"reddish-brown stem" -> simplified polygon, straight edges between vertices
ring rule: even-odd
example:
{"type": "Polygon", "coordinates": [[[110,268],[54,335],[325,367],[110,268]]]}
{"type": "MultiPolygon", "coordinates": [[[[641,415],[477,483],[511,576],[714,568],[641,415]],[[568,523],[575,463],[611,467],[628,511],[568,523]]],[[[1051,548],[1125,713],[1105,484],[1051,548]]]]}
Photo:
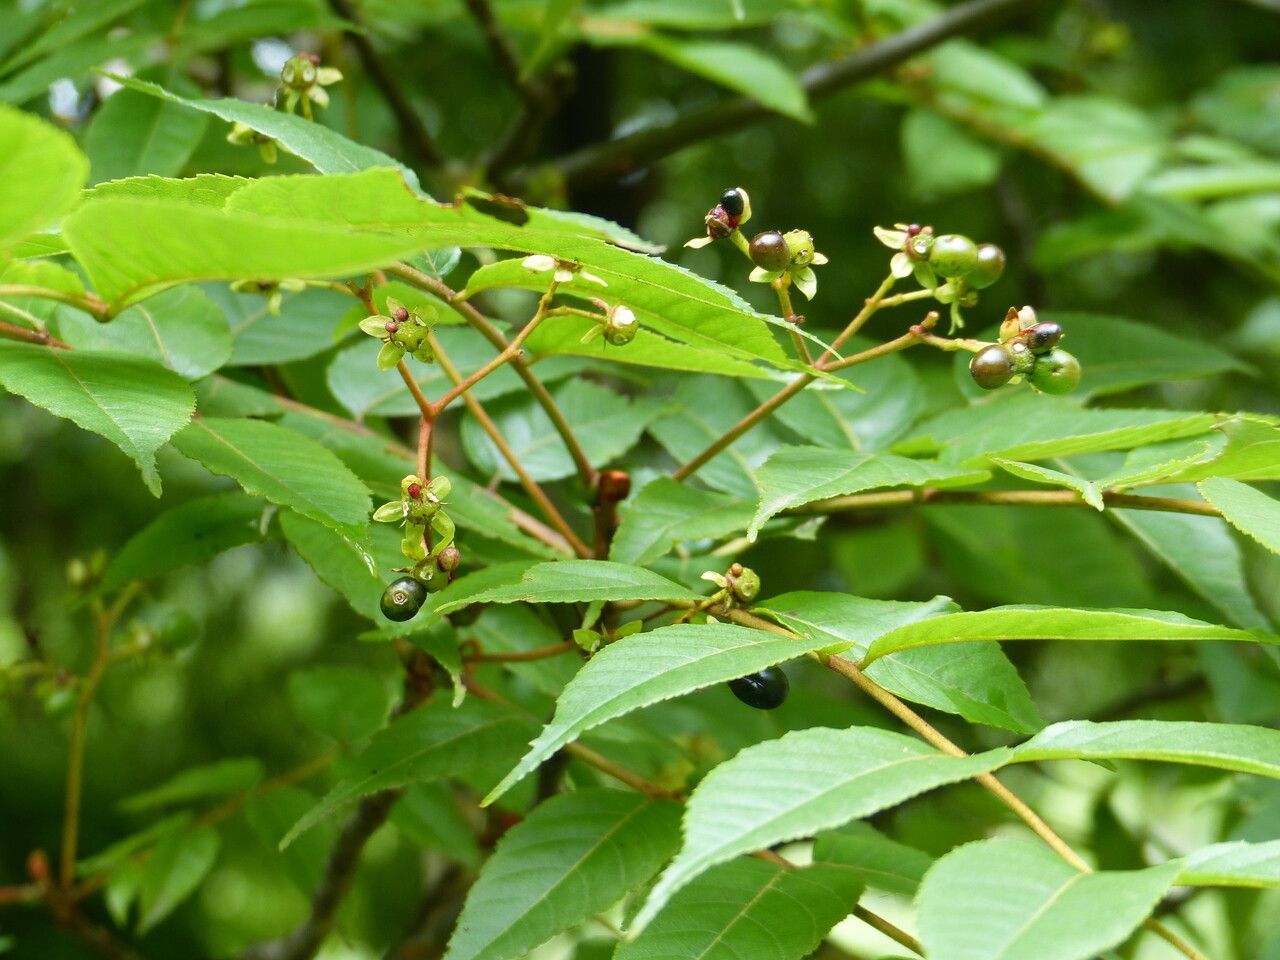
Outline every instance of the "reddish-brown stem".
{"type": "Polygon", "coordinates": [[[434,420],[435,412],[430,401],[426,398],[413,376],[405,359],[402,357],[397,363],[397,369],[420,411],[422,417],[429,420],[434,420]]]}
{"type": "MultiPolygon", "coordinates": [[[[912,505],[999,505],[1093,507],[1084,501],[1076,491],[1063,489],[968,491],[921,488],[913,490],[897,490],[830,498],[782,511],[787,515],[829,514],[912,505]]],[[[1108,507],[1212,516],[1220,516],[1220,511],[1210,503],[1190,499],[1159,497],[1120,493],[1104,492],[1101,498],[1108,507]]]]}
{"type": "Polygon", "coordinates": [[[42,330],[32,330],[2,321],[0,321],[0,338],[1,338],[64,349],[70,349],[69,345],[42,330]]]}
{"type": "Polygon", "coordinates": [[[464,657],[464,662],[477,663],[530,662],[555,657],[580,648],[574,641],[563,641],[530,650],[509,652],[493,653],[478,652],[464,657]]]}
{"type": "MultiPolygon", "coordinates": [[[[517,477],[527,493],[534,501],[554,528],[560,533],[579,557],[588,559],[591,555],[590,550],[574,531],[540,486],[529,474],[498,428],[473,395],[464,392],[463,399],[472,415],[490,438],[517,477]]],[[[456,383],[461,382],[461,376],[445,354],[437,340],[432,336],[432,344],[441,367],[449,378],[456,383]]]]}

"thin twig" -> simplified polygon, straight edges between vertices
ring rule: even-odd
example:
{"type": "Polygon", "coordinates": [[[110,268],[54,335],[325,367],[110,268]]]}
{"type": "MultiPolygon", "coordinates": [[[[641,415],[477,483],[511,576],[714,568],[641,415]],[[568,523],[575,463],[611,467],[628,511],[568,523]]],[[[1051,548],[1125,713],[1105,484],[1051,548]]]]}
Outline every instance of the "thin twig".
{"type": "MultiPolygon", "coordinates": [[[[1053,506],[1095,508],[1073,490],[1018,490],[968,491],[923,488],[914,490],[900,490],[843,496],[818,501],[782,511],[784,515],[822,515],[910,505],[994,505],[1053,506]]],[[[1221,516],[1219,509],[1207,502],[1187,499],[1104,492],[1101,497],[1107,507],[1213,516],[1221,516]]]]}
{"type": "MultiPolygon", "coordinates": [[[[425,167],[435,169],[442,168],[447,160],[401,88],[396,74],[387,66],[365,30],[357,29],[347,33],[370,77],[383,94],[397,122],[410,150],[425,167]]],[[[329,0],[330,8],[339,16],[357,26],[361,26],[357,12],[349,0],[329,0]]]]}
{"type": "MultiPolygon", "coordinates": [[[[548,521],[564,538],[579,557],[586,558],[591,556],[589,549],[572,528],[539,485],[527,471],[499,429],[476,398],[469,392],[462,395],[465,403],[472,415],[489,437],[513,471],[529,496],[539,507],[548,521]]],[[[442,369],[455,384],[461,382],[461,375],[449,360],[436,339],[431,337],[432,345],[442,369]]]]}
{"type": "MultiPolygon", "coordinates": [[[[553,169],[565,179],[571,191],[625,175],[684,148],[772,118],[777,115],[751,98],[741,97],[682,113],[670,122],[571,153],[551,162],[553,169]]],[[[975,31],[1017,11],[1032,6],[1037,0],[968,0],[928,21],[895,34],[839,60],[813,66],[801,76],[801,84],[812,101],[817,102],[848,87],[882,73],[954,37],[975,31]]],[[[522,172],[524,180],[533,174],[522,172]]]]}
{"type": "Polygon", "coordinates": [[[24,328],[4,321],[0,321],[0,338],[65,349],[70,349],[69,345],[44,331],[24,328]]]}
{"type": "MultiPolygon", "coordinates": [[[[589,489],[594,485],[596,473],[563,414],[545,386],[530,369],[528,363],[518,354],[508,360],[530,393],[549,418],[574,462],[582,482],[589,489]]],[[[466,321],[500,351],[509,346],[506,338],[492,323],[455,291],[440,281],[401,262],[388,269],[389,273],[422,290],[431,294],[458,311],[466,321]]]]}
{"type": "Polygon", "coordinates": [[[560,642],[529,650],[521,651],[490,653],[479,652],[463,657],[465,663],[484,663],[529,662],[555,657],[580,648],[573,640],[560,642]]]}

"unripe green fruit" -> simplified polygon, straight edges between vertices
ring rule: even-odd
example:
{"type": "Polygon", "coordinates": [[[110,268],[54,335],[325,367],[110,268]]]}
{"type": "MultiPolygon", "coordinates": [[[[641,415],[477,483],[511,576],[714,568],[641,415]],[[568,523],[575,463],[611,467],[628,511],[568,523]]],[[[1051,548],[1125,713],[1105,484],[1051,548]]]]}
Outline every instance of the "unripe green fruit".
{"type": "Polygon", "coordinates": [[[935,238],[929,252],[929,262],[936,272],[944,277],[967,277],[974,269],[978,262],[978,249],[975,243],[967,236],[947,234],[935,238]]]}
{"type": "Polygon", "coordinates": [[[1063,332],[1061,327],[1058,323],[1051,321],[1042,321],[1035,324],[1026,331],[1025,338],[1029,347],[1033,353],[1039,354],[1046,353],[1056,346],[1062,338],[1063,332]]]}
{"type": "Polygon", "coordinates": [[[428,594],[428,587],[412,576],[403,576],[389,584],[382,595],[380,603],[381,612],[387,619],[397,622],[402,622],[412,619],[420,609],[428,594]]]}
{"type": "Polygon", "coordinates": [[[1033,386],[1045,393],[1054,394],[1067,394],[1079,385],[1082,375],[1081,367],[1077,359],[1071,354],[1059,348],[1054,348],[1048,352],[1037,357],[1035,367],[1030,379],[1033,386]]]}
{"type": "Polygon", "coordinates": [[[1036,357],[1025,342],[1019,339],[1008,342],[1000,345],[1012,360],[1015,374],[1019,374],[1028,376],[1033,372],[1036,362],[1036,357]]]}
{"type": "Polygon", "coordinates": [[[785,701],[789,692],[789,681],[785,673],[778,667],[769,667],[759,672],[729,681],[730,689],[738,699],[749,706],[764,710],[775,709],[785,701]]]}
{"type": "Polygon", "coordinates": [[[767,231],[756,235],[752,240],[749,247],[749,255],[755,265],[766,271],[775,272],[784,270],[791,263],[791,251],[786,240],[779,231],[767,231]]]}
{"type": "Polygon", "coordinates": [[[1003,250],[998,245],[986,243],[978,246],[976,252],[976,264],[968,276],[969,284],[976,289],[983,289],[993,284],[1000,278],[1004,271],[1006,262],[1003,250]]]}
{"type": "Polygon", "coordinates": [[[816,252],[812,238],[808,231],[802,230],[790,230],[783,236],[790,252],[790,263],[796,266],[806,266],[812,263],[816,252]]]}
{"type": "Polygon", "coordinates": [[[976,384],[984,389],[995,389],[1006,384],[1017,372],[1013,358],[1001,344],[991,344],[973,355],[969,365],[970,372],[976,384]]]}
{"type": "Polygon", "coordinates": [[[733,592],[737,599],[748,604],[757,597],[761,588],[761,581],[759,575],[753,570],[749,568],[741,568],[741,572],[730,577],[733,592]]]}

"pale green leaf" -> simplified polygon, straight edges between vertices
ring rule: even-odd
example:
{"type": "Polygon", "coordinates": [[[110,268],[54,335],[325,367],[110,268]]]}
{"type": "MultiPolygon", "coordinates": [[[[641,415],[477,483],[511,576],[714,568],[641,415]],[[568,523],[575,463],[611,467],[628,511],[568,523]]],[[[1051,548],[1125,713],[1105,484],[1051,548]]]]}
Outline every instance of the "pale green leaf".
{"type": "Polygon", "coordinates": [[[256,785],[264,775],[263,763],[255,758],[221,760],[212,764],[184,770],[163,784],[119,801],[119,808],[126,813],[150,812],[167,806],[220,797],[246,790],[256,785]]]}
{"type": "Polygon", "coordinates": [[[1245,725],[1186,721],[1133,720],[1105,722],[1067,721],[1051,725],[1030,740],[1014,749],[1012,761],[1021,762],[1060,759],[1113,760],[1118,759],[1146,760],[1195,765],[1280,779],[1280,730],[1245,725]]]}
{"type": "Polygon", "coordinates": [[[308,358],[333,346],[335,330],[352,303],[351,299],[331,290],[310,288],[297,292],[282,292],[278,316],[271,313],[267,296],[231,291],[226,284],[202,284],[204,291],[223,310],[229,321],[233,337],[233,349],[228,366],[254,366],[283,363],[308,358]]]}
{"type": "Polygon", "coordinates": [[[1254,415],[1240,415],[1223,421],[1217,428],[1226,438],[1226,444],[1215,456],[1203,458],[1171,478],[1180,481],[1194,481],[1208,478],[1225,476],[1242,481],[1280,480],[1280,429],[1275,420],[1254,415]]]}
{"type": "Polygon", "coordinates": [[[0,254],[24,238],[58,219],[74,205],[88,174],[88,162],[70,135],[34,115],[0,104],[0,182],[4,182],[4,190],[0,192],[0,254]]]}
{"type": "Polygon", "coordinates": [[[173,438],[173,444],[182,454],[203,464],[212,473],[233,478],[250,494],[261,496],[351,535],[363,530],[368,517],[368,490],[333,453],[301,434],[272,423],[249,419],[199,418],[173,438]]]}
{"type": "Polygon", "coordinates": [[[945,197],[991,186],[1000,171],[1001,159],[999,152],[970,133],[957,123],[931,110],[917,107],[906,114],[900,129],[903,157],[914,193],[923,198],[945,197]]]}
{"type": "Polygon", "coordinates": [[[135,90],[118,90],[96,111],[85,133],[85,150],[89,158],[91,176],[94,183],[142,175],[175,176],[181,172],[199,144],[208,124],[208,118],[171,103],[143,95],[135,90]]]}
{"type": "Polygon", "coordinates": [[[529,567],[517,581],[488,588],[435,606],[437,613],[446,614],[474,603],[571,603],[601,600],[701,600],[702,596],[660,575],[637,566],[609,561],[575,559],[540,563],[529,567]]]}
{"type": "MultiPolygon", "coordinates": [[[[661,410],[658,400],[645,397],[626,397],[590,380],[574,378],[550,391],[591,465],[599,467],[624,454],[638,441],[646,426],[661,410]]],[[[526,471],[537,481],[562,479],[577,473],[577,467],[543,407],[526,392],[486,405],[486,410],[526,471]]],[[[513,483],[517,478],[513,469],[478,422],[468,414],[463,418],[462,439],[469,460],[486,475],[496,473],[513,483]]]]}
{"type": "Polygon", "coordinates": [[[1117,202],[1130,195],[1159,164],[1169,147],[1155,121],[1141,109],[1122,100],[1095,96],[1057,97],[1025,127],[1025,133],[1031,137],[1038,149],[1055,157],[1095,193],[1107,200],[1117,202]]]}
{"type": "Polygon", "coordinates": [[[112,441],[136,462],[149,489],[158,497],[161,483],[155,464],[155,452],[189,421],[196,401],[189,385],[171,371],[150,360],[113,353],[79,350],[64,350],[6,341],[0,344],[0,385],[30,402],[112,441]]]}
{"type": "Polygon", "coordinates": [[[810,447],[785,447],[774,454],[756,471],[755,478],[760,491],[760,504],[748,530],[748,537],[754,539],[765,522],[782,511],[803,506],[818,500],[884,487],[925,485],[942,481],[974,482],[984,480],[988,474],[944,465],[937,462],[916,460],[885,453],[875,454],[810,447]]]}
{"type": "Polygon", "coordinates": [[[719,538],[746,529],[753,513],[752,505],[731,497],[706,491],[660,476],[626,500],[619,509],[620,523],[611,542],[610,557],[617,562],[643,564],[650,563],[684,541],[719,538]]]}
{"type": "Polygon", "coordinates": [[[200,563],[229,549],[261,540],[263,536],[261,521],[265,504],[236,490],[197,498],[162,513],[132,536],[113,557],[104,577],[103,589],[114,590],[132,580],[148,580],[184,566],[200,563]]]}
{"type": "Polygon", "coordinates": [[[671,899],[661,914],[634,939],[620,944],[614,960],[716,960],[799,960],[812,954],[832,927],[850,914],[862,890],[861,875],[854,869],[839,864],[817,863],[802,869],[752,858],[740,858],[708,871],[671,899]]]}
{"type": "Polygon", "coordinates": [[[1176,863],[1134,871],[1102,871],[1083,875],[1043,845],[1024,840],[996,839],[967,844],[942,858],[927,875],[918,895],[920,935],[930,960],[1088,960],[1125,941],[1162,898],[1178,874],[1176,863]]]}
{"type": "Polygon", "coordinates": [[[549,798],[504,836],[470,891],[445,955],[446,960],[504,960],[522,958],[554,935],[611,908],[623,896],[647,882],[677,848],[680,807],[673,802],[648,799],[640,794],[604,789],[588,789],[549,798]]]}
{"type": "Polygon", "coordinates": [[[1280,888],[1280,840],[1258,843],[1238,841],[1215,844],[1201,849],[1182,858],[1180,862],[1182,867],[1176,881],[1178,885],[1280,888]]]}
{"type": "Polygon", "coordinates": [[[979,611],[950,614],[906,625],[882,636],[870,645],[867,657],[871,662],[896,651],[941,644],[982,640],[1177,641],[1246,641],[1280,645],[1280,638],[1259,630],[1242,630],[1206,623],[1171,612],[1144,610],[1099,610],[1022,606],[1006,606],[979,611]]]}
{"type": "Polygon", "coordinates": [[[583,667],[561,693],[552,722],[546,725],[518,765],[484,798],[488,805],[562,747],[586,731],[634,710],[758,671],[818,648],[826,641],[804,641],[731,624],[678,624],[626,637],[605,647],[583,667]]]}
{"type": "Polygon", "coordinates": [[[103,324],[83,313],[67,311],[60,316],[58,330],[61,338],[76,348],[119,351],[153,359],[188,380],[200,379],[222,366],[232,355],[232,337],[226,317],[216,303],[196,286],[181,286],[161,293],[122,312],[109,323],[103,324]]]}
{"type": "Polygon", "coordinates": [[[885,836],[865,822],[853,821],[836,830],[819,835],[815,843],[813,853],[815,861],[832,863],[850,867],[857,871],[862,882],[870,887],[908,896],[914,894],[934,860],[929,854],[885,836]]]}
{"type": "Polygon", "coordinates": [[[1008,750],[999,749],[976,755],[958,757],[942,753],[915,738],[883,730],[858,727],[842,730],[818,727],[790,733],[778,739],[748,747],[707,775],[689,799],[684,821],[684,848],[658,881],[632,925],[632,931],[642,930],[675,894],[708,869],[740,855],[818,833],[873,814],[931,789],[993,770],[1009,759],[1008,750]]]}
{"type": "Polygon", "coordinates": [[[281,850],[322,820],[368,794],[414,783],[428,782],[490,769],[513,757],[519,743],[532,724],[510,710],[472,698],[456,709],[447,701],[429,704],[402,716],[374,736],[367,747],[351,762],[349,772],[310,810],[298,820],[280,842],[281,850]]]}
{"type": "Polygon", "coordinates": [[[1280,503],[1260,491],[1238,481],[1224,477],[1214,477],[1202,481],[1198,486],[1203,495],[1221,511],[1225,519],[1239,530],[1275,553],[1280,553],[1280,503]]]}

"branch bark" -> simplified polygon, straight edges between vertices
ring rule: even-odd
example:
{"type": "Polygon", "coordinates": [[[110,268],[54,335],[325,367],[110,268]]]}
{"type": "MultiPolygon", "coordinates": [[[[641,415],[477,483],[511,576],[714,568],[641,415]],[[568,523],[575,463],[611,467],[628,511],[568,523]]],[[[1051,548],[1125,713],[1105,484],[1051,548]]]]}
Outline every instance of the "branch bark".
{"type": "MultiPolygon", "coordinates": [[[[631,135],[588,147],[551,161],[552,168],[564,178],[569,189],[578,189],[625,175],[684,148],[777,116],[754,100],[742,97],[688,111],[664,126],[647,128],[631,135]]],[[[818,101],[887,70],[952,38],[976,31],[1019,10],[1029,8],[1039,0],[968,0],[931,20],[899,32],[842,59],[812,66],[801,77],[801,84],[812,101],[818,101]]],[[[522,182],[527,175],[512,178],[522,182]]]]}

